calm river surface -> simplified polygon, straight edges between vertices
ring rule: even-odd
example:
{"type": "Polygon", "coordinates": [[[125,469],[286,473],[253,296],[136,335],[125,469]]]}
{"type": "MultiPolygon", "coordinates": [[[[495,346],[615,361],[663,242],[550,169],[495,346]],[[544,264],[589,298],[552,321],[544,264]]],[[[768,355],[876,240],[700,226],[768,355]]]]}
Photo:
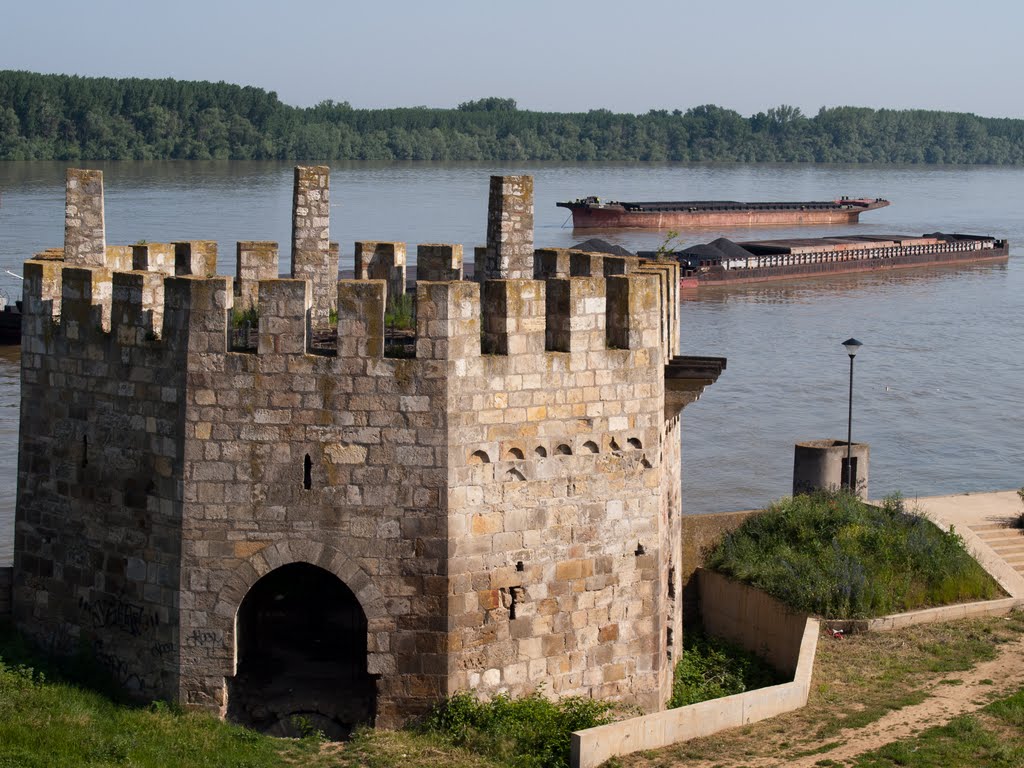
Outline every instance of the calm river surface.
{"type": "MultiPolygon", "coordinates": [[[[592,235],[565,227],[566,212],[554,202],[593,194],[605,199],[809,200],[851,195],[889,198],[893,204],[848,227],[721,230],[685,234],[684,242],[843,233],[969,232],[1010,238],[1013,248],[1009,265],[915,270],[886,274],[791,281],[727,289],[701,289],[682,299],[682,354],[728,356],[728,370],[683,416],[683,504],[688,514],[753,508],[790,491],[794,442],[846,435],[848,359],[840,342],[853,335],[864,343],[855,368],[854,439],[871,443],[870,492],[873,497],[901,490],[905,497],[1014,488],[1024,485],[1024,267],[1024,169],[973,167],[678,165],[357,165],[335,166],[332,175],[332,239],[341,242],[342,268],[352,267],[352,242],[363,239],[408,241],[412,259],[418,242],[462,242],[468,255],[485,240],[488,178],[491,173],[533,173],[537,246],[569,246],[592,235]]],[[[202,238],[219,240],[220,273],[233,275],[236,240],[278,240],[285,259],[290,239],[291,165],[271,163],[88,163],[104,170],[108,244],[202,238]]],[[[0,270],[19,272],[23,259],[63,241],[63,163],[0,163],[0,270]]],[[[0,564],[10,557],[16,482],[19,374],[17,348],[0,352],[0,564]]],[[[634,250],[657,248],[663,233],[618,231],[599,235],[634,250]]],[[[20,295],[20,281],[2,273],[0,285],[10,296],[20,295]]]]}

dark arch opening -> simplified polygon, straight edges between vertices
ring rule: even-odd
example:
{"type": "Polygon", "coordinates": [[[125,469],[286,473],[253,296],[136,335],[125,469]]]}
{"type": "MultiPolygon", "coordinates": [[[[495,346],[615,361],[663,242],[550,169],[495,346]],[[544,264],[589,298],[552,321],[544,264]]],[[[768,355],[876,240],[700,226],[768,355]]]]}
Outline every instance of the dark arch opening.
{"type": "Polygon", "coordinates": [[[240,604],[236,620],[237,674],[229,680],[228,718],[234,721],[276,736],[299,737],[318,731],[333,740],[346,739],[357,724],[373,724],[376,707],[376,679],[367,672],[367,619],[354,593],[339,579],[324,569],[305,563],[292,563],[272,571],[254,584],[240,604]]]}
{"type": "Polygon", "coordinates": [[[305,490],[310,490],[312,485],[312,463],[310,455],[306,453],[304,460],[304,474],[303,485],[305,490]]]}

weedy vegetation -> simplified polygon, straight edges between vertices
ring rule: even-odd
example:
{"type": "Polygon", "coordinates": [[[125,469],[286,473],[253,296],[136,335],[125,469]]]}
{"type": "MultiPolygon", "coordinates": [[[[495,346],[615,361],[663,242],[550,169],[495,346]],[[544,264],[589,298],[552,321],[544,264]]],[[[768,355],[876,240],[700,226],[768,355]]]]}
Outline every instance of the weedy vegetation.
{"type": "Polygon", "coordinates": [[[684,634],[683,651],[674,671],[673,693],[668,706],[673,708],[740,693],[785,682],[785,677],[761,658],[732,643],[706,634],[698,628],[688,629],[684,634]]]}
{"type": "Polygon", "coordinates": [[[406,293],[394,298],[389,298],[385,312],[385,325],[388,329],[397,330],[413,330],[415,326],[415,314],[414,299],[411,294],[406,293]]]}
{"type": "Polygon", "coordinates": [[[232,327],[237,330],[255,328],[259,326],[259,312],[257,306],[250,306],[244,309],[237,308],[232,310],[231,319],[232,327]]]}
{"type": "Polygon", "coordinates": [[[517,768],[568,768],[572,732],[612,722],[619,712],[613,704],[582,697],[566,697],[553,702],[539,691],[516,700],[502,694],[487,702],[479,701],[470,693],[456,694],[429,714],[419,729],[423,733],[440,737],[454,746],[465,748],[499,763],[517,768]]]}

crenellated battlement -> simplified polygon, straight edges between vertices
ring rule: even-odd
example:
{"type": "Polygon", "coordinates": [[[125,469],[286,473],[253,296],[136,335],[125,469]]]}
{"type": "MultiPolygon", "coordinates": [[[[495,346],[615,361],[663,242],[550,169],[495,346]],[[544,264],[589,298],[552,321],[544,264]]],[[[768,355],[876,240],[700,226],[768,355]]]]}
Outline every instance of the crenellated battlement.
{"type": "MultiPolygon", "coordinates": [[[[335,287],[336,325],[314,339],[312,323],[312,281],[289,278],[259,279],[248,294],[239,294],[237,282],[226,276],[165,275],[166,261],[159,270],[112,271],[104,267],[71,267],[61,261],[34,259],[25,263],[25,337],[62,338],[81,344],[98,343],[156,347],[164,341],[201,327],[203,353],[302,354],[385,357],[390,330],[383,319],[389,307],[387,280],[339,280],[335,287]],[[255,347],[239,352],[232,340],[237,309],[252,309],[257,317],[255,347]],[[212,292],[218,297],[214,308],[197,299],[212,292]],[[174,311],[167,313],[165,304],[176,295],[174,311]],[[198,325],[189,316],[195,311],[202,316],[198,325]]],[[[659,347],[667,354],[672,320],[662,297],[673,282],[658,269],[638,270],[632,274],[606,277],[557,277],[541,280],[419,281],[413,294],[417,322],[407,338],[416,358],[447,359],[591,352],[601,350],[634,350],[659,347]],[[464,321],[473,320],[472,332],[462,324],[436,323],[437,318],[451,319],[455,314],[464,321]]]]}
{"type": "MultiPolygon", "coordinates": [[[[37,320],[26,324],[26,332],[76,341],[152,346],[197,326],[187,316],[195,309],[203,314],[201,344],[204,353],[304,354],[387,357],[400,348],[403,356],[443,359],[645,349],[661,345],[666,362],[678,343],[675,265],[565,249],[532,249],[532,180],[524,177],[496,177],[492,184],[487,247],[477,249],[477,280],[458,289],[461,314],[478,318],[479,331],[472,334],[418,320],[399,346],[386,340],[395,333],[382,320],[396,297],[406,293],[406,243],[383,241],[355,242],[355,280],[337,280],[337,245],[328,240],[329,175],[325,167],[297,168],[295,177],[292,278],[279,278],[279,247],[274,241],[238,241],[235,279],[216,276],[217,250],[215,241],[142,242],[127,246],[105,244],[102,173],[68,171],[66,247],[38,254],[25,265],[36,277],[25,282],[26,305],[37,320]],[[218,288],[231,282],[214,313],[185,301],[172,314],[164,311],[169,279],[183,277],[214,281],[218,288]],[[45,329],[38,320],[47,314],[50,319],[45,329]]],[[[461,245],[430,243],[417,246],[419,282],[464,282],[461,245]]],[[[449,317],[448,295],[418,287],[412,294],[417,318],[449,317]]]]}
{"type": "Polygon", "coordinates": [[[38,254],[25,263],[14,609],[17,624],[59,651],[89,648],[125,689],[146,700],[169,698],[265,729],[286,729],[296,713],[343,733],[359,722],[399,725],[456,690],[523,695],[543,684],[554,694],[624,700],[657,711],[672,689],[673,636],[681,636],[674,558],[680,543],[679,409],[711,375],[689,376],[669,394],[666,378],[679,346],[677,264],[568,249],[534,248],[532,177],[492,177],[485,246],[475,249],[471,280],[459,243],[415,245],[417,281],[407,283],[406,242],[356,240],[353,279],[339,279],[338,246],[329,239],[329,171],[319,166],[295,169],[290,276],[282,276],[278,242],[237,241],[235,276],[217,275],[217,243],[203,240],[107,245],[101,173],[68,171],[65,246],[38,254]],[[299,627],[309,628],[310,662],[289,678],[288,664],[304,649],[299,627]],[[255,661],[285,637],[293,644],[264,671],[255,661]]]}

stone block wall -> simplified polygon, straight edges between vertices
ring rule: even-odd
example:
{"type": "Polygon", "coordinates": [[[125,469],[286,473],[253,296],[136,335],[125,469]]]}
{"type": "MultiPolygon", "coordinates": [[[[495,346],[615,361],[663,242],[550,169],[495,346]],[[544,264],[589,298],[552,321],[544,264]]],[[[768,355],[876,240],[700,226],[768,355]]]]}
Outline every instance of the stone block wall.
{"type": "Polygon", "coordinates": [[[138,271],[146,271],[171,276],[175,275],[177,266],[176,259],[176,248],[174,244],[168,243],[145,243],[132,246],[132,269],[138,271]]]}
{"type": "MultiPolygon", "coordinates": [[[[354,246],[354,273],[356,278],[361,279],[384,280],[387,284],[387,295],[393,300],[406,294],[406,244],[401,242],[357,241],[354,246]]],[[[431,247],[427,245],[427,258],[428,272],[432,263],[429,256],[431,247]]]]}
{"type": "Polygon", "coordinates": [[[153,325],[153,312],[142,305],[150,274],[109,272],[101,267],[63,267],[59,263],[28,261],[25,266],[22,366],[22,405],[13,589],[15,621],[44,647],[57,654],[71,654],[85,647],[124,689],[144,698],[176,697],[178,688],[177,627],[181,541],[181,436],[185,347],[180,341],[188,302],[178,298],[179,309],[160,314],[160,325],[153,325]],[[61,295],[59,320],[54,316],[55,302],[47,296],[61,295]],[[170,340],[157,344],[157,334],[170,340]]]}
{"type": "Polygon", "coordinates": [[[489,279],[530,279],[534,278],[533,263],[534,241],[533,176],[491,176],[487,228],[487,241],[483,266],[483,276],[489,279]]]}
{"type": "MultiPolygon", "coordinates": [[[[521,695],[543,682],[557,695],[576,694],[632,701],[649,710],[664,706],[670,676],[663,616],[669,589],[660,563],[670,555],[670,535],[663,523],[663,472],[678,468],[663,465],[663,355],[658,338],[634,336],[635,346],[610,349],[600,323],[605,317],[603,287],[588,278],[576,278],[558,290],[576,301],[546,304],[544,282],[512,280],[483,283],[483,291],[503,298],[498,304],[460,303],[458,333],[468,354],[455,364],[460,375],[449,378],[449,623],[453,627],[450,689],[521,695]],[[505,342],[494,354],[478,354],[472,342],[480,337],[479,316],[493,323],[499,305],[505,312],[505,342]],[[564,338],[565,351],[545,351],[545,324],[564,338]]],[[[659,314],[649,276],[628,278],[651,303],[639,308],[653,323],[659,314]]]]}
{"type": "Polygon", "coordinates": [[[236,243],[236,280],[234,286],[234,302],[236,310],[243,311],[255,307],[257,302],[258,287],[259,281],[277,278],[279,273],[278,243],[270,241],[241,241],[236,243]]]}
{"type": "Polygon", "coordinates": [[[69,265],[100,266],[105,265],[105,239],[104,198],[102,172],[91,170],[68,169],[66,177],[65,238],[65,257],[69,265]]]}
{"type": "Polygon", "coordinates": [[[440,281],[463,280],[463,248],[461,244],[419,244],[417,250],[416,279],[424,281],[440,281]]]}
{"type": "MultiPolygon", "coordinates": [[[[185,477],[183,569],[189,578],[189,595],[181,610],[182,635],[213,638],[207,645],[189,648],[182,694],[191,704],[221,703],[226,679],[236,675],[235,611],[253,584],[271,569],[296,559],[313,564],[334,574],[352,589],[368,620],[367,672],[377,676],[377,722],[394,725],[446,693],[444,667],[428,650],[444,648],[446,631],[443,580],[447,535],[445,515],[447,387],[443,345],[430,343],[438,328],[420,327],[416,360],[383,359],[383,285],[345,280],[338,285],[339,337],[334,356],[305,354],[305,318],[311,299],[306,281],[272,280],[259,283],[260,342],[257,355],[230,353],[223,348],[189,364],[185,410],[185,477]],[[361,332],[379,339],[352,344],[361,332]]],[[[424,318],[447,314],[447,305],[431,306],[431,296],[421,296],[424,318]]]]}
{"type": "Polygon", "coordinates": [[[312,287],[312,325],[317,326],[327,326],[331,312],[335,309],[336,295],[334,289],[338,276],[338,251],[330,248],[329,231],[330,209],[329,169],[325,166],[299,167],[295,169],[293,197],[292,255],[291,274],[293,278],[310,280],[312,287]]]}
{"type": "Polygon", "coordinates": [[[192,275],[202,277],[209,277],[215,275],[217,271],[217,242],[208,240],[174,242],[175,256],[175,275],[192,275]]]}

